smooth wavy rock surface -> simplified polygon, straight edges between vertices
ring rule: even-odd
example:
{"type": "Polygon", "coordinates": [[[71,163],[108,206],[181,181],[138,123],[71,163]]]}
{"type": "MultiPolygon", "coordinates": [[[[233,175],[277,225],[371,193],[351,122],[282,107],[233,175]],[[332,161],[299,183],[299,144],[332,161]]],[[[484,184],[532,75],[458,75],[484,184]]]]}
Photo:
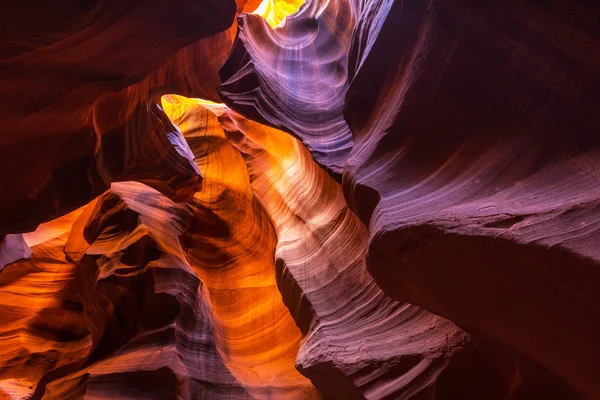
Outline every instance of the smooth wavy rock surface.
{"type": "Polygon", "coordinates": [[[246,391],[230,373],[218,354],[217,346],[212,333],[215,328],[208,293],[188,263],[178,239],[185,228],[188,214],[186,208],[173,202],[156,191],[140,183],[124,182],[114,184],[109,192],[100,197],[83,231],[84,238],[91,244],[77,265],[75,275],[92,344],[90,352],[84,363],[73,364],[71,372],[47,382],[44,398],[117,398],[121,399],[178,398],[188,399],[205,398],[247,398],[246,391]]]}
{"type": "MultiPolygon", "coordinates": [[[[4,181],[0,193],[0,233],[30,232],[41,222],[50,220],[85,204],[108,188],[112,181],[137,180],[147,183],[176,199],[189,196],[199,187],[200,177],[183,145],[183,140],[156,106],[162,93],[159,86],[134,85],[156,70],[179,50],[207,36],[226,30],[231,24],[236,8],[233,0],[174,1],[152,0],[133,2],[98,0],[72,4],[68,2],[37,2],[29,8],[16,1],[10,1],[3,5],[0,20],[3,30],[0,55],[0,172],[4,181]]],[[[161,85],[169,82],[166,76],[161,85]]]]}
{"type": "Polygon", "coordinates": [[[238,32],[232,51],[219,73],[224,82],[219,88],[219,92],[226,103],[233,109],[252,119],[286,131],[301,139],[311,152],[315,160],[335,176],[339,178],[352,145],[352,138],[342,114],[343,102],[347,87],[347,60],[354,20],[351,3],[346,1],[307,0],[297,13],[287,17],[282,26],[274,30],[268,22],[256,15],[244,14],[239,17],[238,32]]]}
{"type": "Polygon", "coordinates": [[[0,4],[0,386],[0,400],[320,399],[573,400],[600,398],[600,249],[600,45],[600,4],[592,0],[505,1],[447,0],[146,0],[8,1],[0,4]]]}
{"type": "MultiPolygon", "coordinates": [[[[506,357],[505,364],[495,370],[480,360],[467,335],[450,322],[412,305],[399,303],[384,295],[367,272],[365,260],[368,238],[366,228],[346,206],[340,185],[315,163],[301,143],[284,132],[250,121],[226,108],[216,110],[229,139],[245,156],[253,192],[273,222],[277,233],[277,283],[287,306],[304,336],[296,361],[297,368],[312,381],[326,398],[367,398],[371,399],[428,397],[449,398],[494,398],[507,398],[518,375],[516,358],[506,357]],[[448,379],[457,373],[478,375],[482,383],[464,387],[448,385],[448,379]],[[454,360],[470,359],[466,370],[454,360]]],[[[202,115],[201,103],[194,112],[187,111],[186,115],[202,115]]]]}
{"type": "Polygon", "coordinates": [[[39,383],[48,372],[60,369],[76,360],[80,360],[88,354],[91,344],[89,333],[84,321],[83,309],[74,279],[75,264],[67,260],[63,252],[63,247],[68,237],[71,224],[83,210],[77,210],[50,223],[42,225],[35,233],[25,235],[24,239],[31,248],[31,258],[10,264],[0,274],[0,341],[2,349],[0,353],[0,399],[30,399],[39,383]]]}
{"type": "Polygon", "coordinates": [[[354,34],[349,64],[351,83],[347,93],[344,112],[355,141],[342,181],[348,202],[369,228],[368,268],[380,286],[393,298],[414,303],[452,320],[464,329],[505,343],[536,360],[592,399],[600,397],[600,352],[599,253],[597,244],[600,237],[600,118],[595,105],[600,104],[598,38],[599,4],[593,1],[532,3],[433,1],[367,1],[354,34]]]}
{"type": "Polygon", "coordinates": [[[222,354],[232,372],[255,398],[320,398],[318,392],[294,367],[301,335],[283,302],[276,283],[274,257],[277,236],[264,209],[254,197],[243,157],[227,139],[215,115],[197,101],[169,95],[163,102],[167,114],[182,131],[196,157],[196,162],[204,177],[204,187],[188,204],[195,216],[182,239],[188,259],[209,292],[215,316],[220,322],[219,340],[223,343],[222,354]]]}
{"type": "MultiPolygon", "coordinates": [[[[300,332],[283,303],[276,286],[273,259],[275,235],[263,210],[254,202],[255,211],[245,223],[238,225],[242,231],[227,239],[228,230],[237,225],[231,220],[219,220],[218,198],[198,197],[189,206],[175,203],[148,186],[134,182],[113,183],[111,190],[86,207],[59,219],[40,226],[36,232],[25,237],[33,248],[33,259],[11,264],[2,274],[2,307],[5,315],[0,321],[0,332],[7,350],[0,373],[0,388],[13,396],[23,392],[24,398],[65,399],[117,398],[121,399],[206,398],[222,399],[239,398],[320,398],[319,393],[293,367],[300,340],[300,332]],[[69,245],[80,248],[77,264],[68,261],[65,255],[69,245]],[[83,246],[73,238],[80,235],[90,244],[83,246]],[[250,234],[262,231],[268,236],[250,234]]],[[[235,151],[208,153],[212,157],[235,156],[245,166],[240,154],[235,151]]],[[[209,170],[205,172],[211,188],[224,187],[209,170]]]]}

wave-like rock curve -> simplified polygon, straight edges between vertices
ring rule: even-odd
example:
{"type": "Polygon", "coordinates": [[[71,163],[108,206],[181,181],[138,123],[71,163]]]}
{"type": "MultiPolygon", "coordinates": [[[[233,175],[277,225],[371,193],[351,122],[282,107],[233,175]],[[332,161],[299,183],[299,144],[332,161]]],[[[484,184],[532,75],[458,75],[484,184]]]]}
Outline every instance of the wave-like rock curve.
{"type": "Polygon", "coordinates": [[[597,43],[590,25],[600,10],[595,2],[549,2],[542,7],[525,2],[519,4],[441,1],[370,1],[354,34],[349,69],[352,80],[346,96],[344,113],[355,140],[344,174],[344,190],[349,204],[369,227],[368,268],[384,291],[397,300],[412,302],[450,319],[468,331],[509,344],[568,381],[573,387],[593,398],[600,396],[597,360],[600,355],[597,292],[600,280],[597,245],[599,236],[600,172],[599,116],[592,105],[599,104],[597,43]]]}
{"type": "MultiPolygon", "coordinates": [[[[199,188],[200,178],[191,157],[185,150],[185,142],[156,105],[164,93],[159,86],[136,85],[181,49],[207,36],[226,30],[231,24],[236,8],[234,0],[168,1],[119,2],[99,0],[75,5],[67,3],[44,2],[25,8],[19,2],[9,2],[1,13],[0,22],[5,30],[0,48],[0,173],[5,178],[0,193],[0,233],[31,232],[40,223],[57,217],[85,204],[108,188],[112,181],[137,180],[150,184],[173,198],[184,198],[199,188]]],[[[164,75],[161,84],[169,83],[169,77],[164,75]]]]}
{"type": "Polygon", "coordinates": [[[499,348],[493,350],[485,344],[475,346],[467,335],[452,323],[425,310],[407,303],[400,303],[385,295],[367,272],[365,257],[368,243],[368,232],[360,220],[347,208],[340,185],[313,161],[306,147],[286,133],[246,119],[231,110],[225,110],[221,120],[229,138],[245,156],[254,194],[265,208],[277,231],[277,280],[283,299],[303,333],[304,339],[296,360],[297,368],[313,381],[326,398],[380,399],[389,398],[508,398],[519,385],[518,357],[499,348]],[[463,386],[451,384],[457,375],[478,376],[478,385],[463,386]]]}
{"type": "Polygon", "coordinates": [[[239,17],[237,36],[230,55],[219,72],[224,83],[219,87],[219,92],[227,105],[250,118],[283,130],[301,139],[311,152],[315,160],[334,176],[339,178],[352,145],[352,137],[342,114],[344,96],[348,87],[346,66],[354,20],[352,1],[307,0],[301,7],[298,12],[288,17],[283,25],[275,30],[263,19],[256,15],[245,14],[239,17]]]}

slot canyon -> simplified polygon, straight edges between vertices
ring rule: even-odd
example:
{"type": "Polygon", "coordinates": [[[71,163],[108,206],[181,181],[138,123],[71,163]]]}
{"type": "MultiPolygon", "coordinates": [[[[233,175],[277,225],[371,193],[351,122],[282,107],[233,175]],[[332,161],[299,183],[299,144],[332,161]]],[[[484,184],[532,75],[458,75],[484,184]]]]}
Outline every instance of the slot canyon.
{"type": "Polygon", "coordinates": [[[600,400],[600,1],[591,0],[3,0],[0,11],[0,400],[229,400],[244,399],[317,400],[600,400]]]}

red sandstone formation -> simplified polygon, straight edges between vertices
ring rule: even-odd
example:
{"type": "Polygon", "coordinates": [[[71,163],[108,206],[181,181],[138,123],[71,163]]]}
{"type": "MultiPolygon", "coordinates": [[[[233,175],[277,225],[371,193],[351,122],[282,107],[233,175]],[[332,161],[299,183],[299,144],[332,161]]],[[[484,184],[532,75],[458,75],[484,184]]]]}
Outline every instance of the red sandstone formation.
{"type": "Polygon", "coordinates": [[[475,375],[477,369],[485,370],[490,368],[475,358],[475,352],[467,335],[450,322],[412,305],[393,301],[378,288],[366,269],[365,258],[368,241],[367,229],[348,208],[343,198],[341,186],[314,162],[303,145],[285,133],[244,119],[230,112],[231,118],[224,126],[244,135],[230,139],[246,157],[254,192],[273,220],[279,241],[276,253],[278,284],[288,307],[304,335],[304,341],[297,358],[297,366],[319,389],[327,398],[402,398],[421,397],[490,398],[497,393],[510,394],[514,380],[519,379],[514,360],[508,363],[505,374],[497,375],[489,371],[491,379],[482,378],[482,386],[489,386],[483,394],[471,386],[446,388],[443,383],[446,375],[457,373],[456,360],[466,356],[472,362],[461,373],[475,375]]]}
{"type": "Polygon", "coordinates": [[[254,197],[243,157],[227,139],[216,117],[209,111],[185,99],[171,96],[163,101],[166,113],[181,129],[195,156],[195,160],[204,178],[204,187],[187,203],[192,215],[188,228],[180,239],[190,263],[198,276],[207,288],[215,317],[220,323],[220,329],[216,334],[221,343],[220,352],[231,372],[246,388],[254,398],[318,398],[318,394],[308,379],[302,376],[294,367],[300,339],[300,333],[282,299],[277,287],[273,254],[277,243],[277,237],[265,210],[254,197]]]}
{"type": "Polygon", "coordinates": [[[82,302],[78,295],[74,274],[75,265],[67,260],[63,251],[63,247],[68,237],[71,226],[82,210],[77,210],[41,227],[35,233],[25,235],[25,240],[31,248],[32,255],[30,259],[18,261],[7,266],[0,274],[0,340],[3,346],[0,355],[0,399],[29,399],[47,372],[60,369],[88,353],[90,346],[89,332],[84,323],[82,302]]]}
{"type": "Polygon", "coordinates": [[[17,1],[1,6],[0,23],[4,28],[0,50],[0,127],[0,174],[3,178],[0,194],[0,209],[5,210],[0,217],[0,233],[26,232],[34,229],[37,225],[83,205],[107,189],[112,181],[135,179],[150,184],[177,200],[199,187],[200,178],[182,144],[182,139],[155,105],[166,89],[161,87],[169,83],[169,75],[161,77],[160,85],[136,85],[184,47],[228,28],[234,16],[235,6],[233,0],[176,1],[154,0],[131,2],[96,0],[73,5],[68,2],[36,2],[31,8],[17,1]]]}
{"type": "Polygon", "coordinates": [[[6,2],[0,6],[0,96],[0,399],[408,399],[519,400],[600,398],[600,285],[598,241],[600,237],[600,141],[599,132],[600,6],[591,0],[534,2],[355,0],[160,0],[130,1],[96,0],[80,2],[6,2]]]}

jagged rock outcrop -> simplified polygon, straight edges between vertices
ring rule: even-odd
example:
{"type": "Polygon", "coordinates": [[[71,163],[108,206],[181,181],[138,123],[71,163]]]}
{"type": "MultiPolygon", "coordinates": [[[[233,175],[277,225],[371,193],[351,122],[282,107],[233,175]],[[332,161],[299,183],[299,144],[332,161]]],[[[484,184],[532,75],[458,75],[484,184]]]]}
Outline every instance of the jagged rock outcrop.
{"type": "Polygon", "coordinates": [[[218,321],[213,320],[209,297],[204,286],[189,264],[179,243],[179,237],[187,225],[188,212],[185,207],[174,203],[156,191],[140,183],[125,182],[114,184],[110,191],[100,198],[86,224],[83,234],[90,246],[76,266],[75,278],[92,344],[88,355],[58,374],[48,378],[43,391],[37,390],[46,398],[108,398],[117,397],[122,399],[175,398],[193,399],[200,398],[244,398],[249,397],[242,385],[232,376],[219,356],[212,333],[218,321]]]}

